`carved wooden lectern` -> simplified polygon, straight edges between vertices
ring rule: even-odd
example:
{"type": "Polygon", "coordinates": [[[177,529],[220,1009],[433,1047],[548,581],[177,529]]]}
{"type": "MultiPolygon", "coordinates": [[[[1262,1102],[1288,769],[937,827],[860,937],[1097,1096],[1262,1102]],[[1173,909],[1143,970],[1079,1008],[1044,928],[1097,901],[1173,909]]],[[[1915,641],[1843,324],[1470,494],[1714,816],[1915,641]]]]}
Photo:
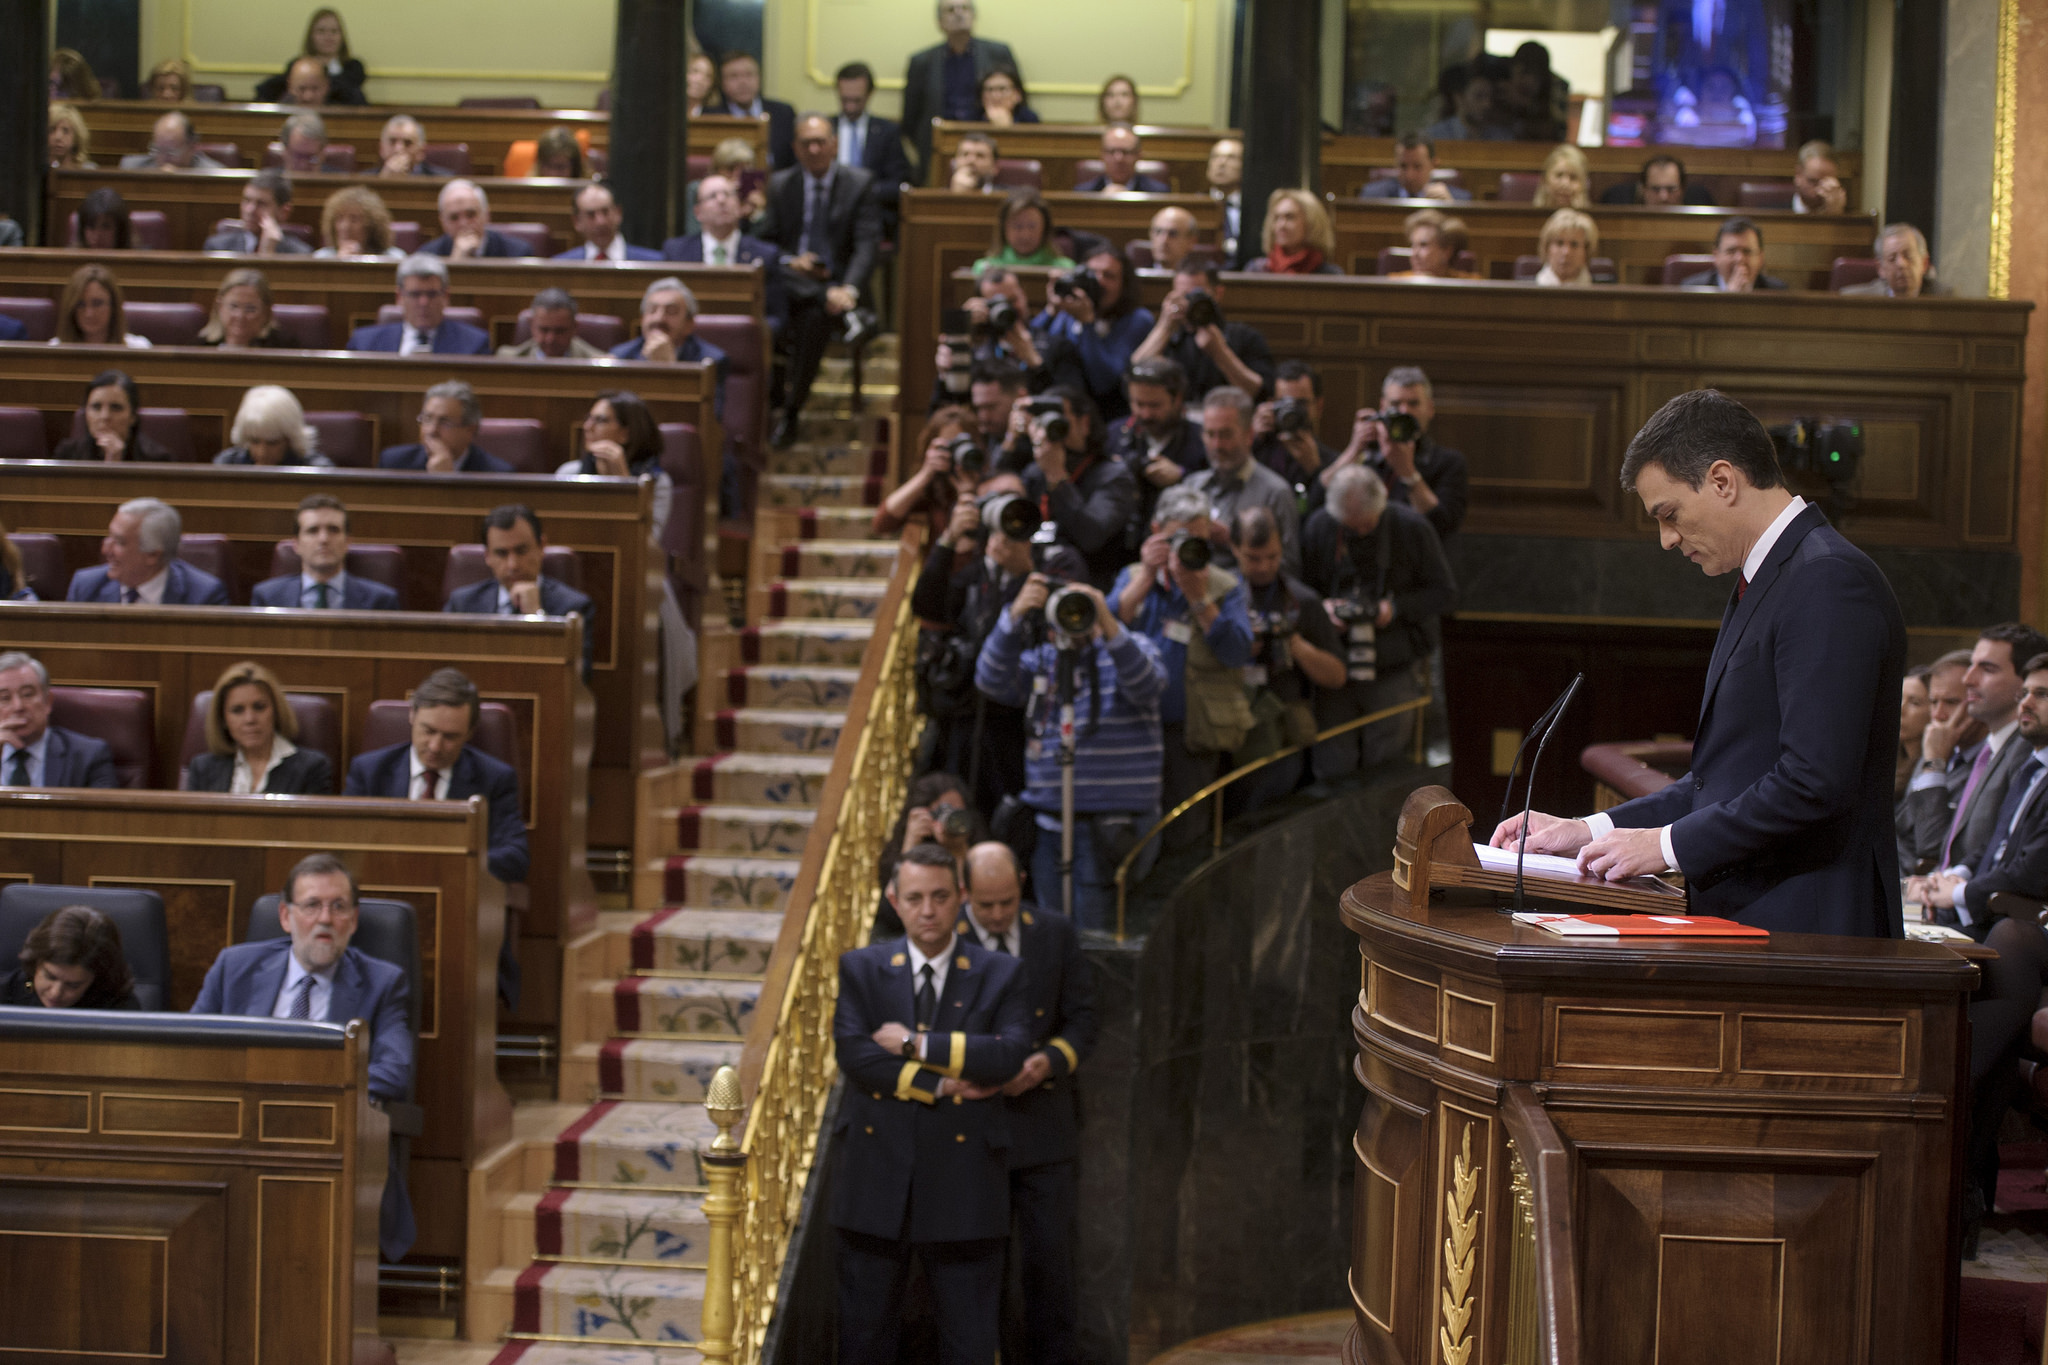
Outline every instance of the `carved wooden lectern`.
{"type": "MultiPolygon", "coordinates": [[[[1967,1119],[1967,1003],[1977,968],[1947,949],[1917,942],[1774,934],[1765,940],[1563,939],[1512,921],[1498,891],[1472,885],[1471,814],[1442,787],[1412,793],[1402,814],[1394,868],[1348,890],[1340,913],[1360,939],[1362,978],[1353,1024],[1365,1101],[1356,1132],[1350,1365],[1697,1365],[1944,1361],[1953,1359],[1961,1151],[1967,1119]]],[[[1594,901],[1555,881],[1540,888],[1544,902],[1594,901]]]]}

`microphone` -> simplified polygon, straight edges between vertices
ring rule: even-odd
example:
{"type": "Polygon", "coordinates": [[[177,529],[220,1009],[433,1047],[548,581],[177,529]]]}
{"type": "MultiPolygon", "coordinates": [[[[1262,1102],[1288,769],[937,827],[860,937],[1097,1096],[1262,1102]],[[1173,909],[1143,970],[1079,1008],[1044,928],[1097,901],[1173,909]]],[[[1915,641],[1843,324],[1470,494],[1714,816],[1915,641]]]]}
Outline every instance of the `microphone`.
{"type": "Polygon", "coordinates": [[[1585,675],[1580,671],[1555,706],[1531,760],[1530,772],[1527,778],[1524,817],[1518,844],[1513,912],[1519,913],[1523,908],[1524,890],[1523,867],[1529,830],[1529,817],[1533,802],[1533,790],[1535,777],[1542,753],[1583,681],[1585,675]]]}
{"type": "Polygon", "coordinates": [[[1532,725],[1519,745],[1512,763],[1498,818],[1499,822],[1505,822],[1510,812],[1513,786],[1522,758],[1530,743],[1558,713],[1582,677],[1582,672],[1532,725]]]}

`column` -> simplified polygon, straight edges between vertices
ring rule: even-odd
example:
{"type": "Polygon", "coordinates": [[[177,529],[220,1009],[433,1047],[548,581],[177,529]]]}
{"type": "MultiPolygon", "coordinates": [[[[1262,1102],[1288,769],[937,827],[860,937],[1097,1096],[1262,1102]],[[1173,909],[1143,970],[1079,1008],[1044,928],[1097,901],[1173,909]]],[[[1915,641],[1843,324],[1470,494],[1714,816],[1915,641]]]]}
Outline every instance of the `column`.
{"type": "Polygon", "coordinates": [[[1237,74],[1245,147],[1240,255],[1246,261],[1258,256],[1265,206],[1273,190],[1303,187],[1320,196],[1320,138],[1321,6],[1318,0],[1248,0],[1237,74]]]}
{"type": "Polygon", "coordinates": [[[41,243],[47,144],[48,12],[45,0],[0,0],[0,208],[17,218],[32,245],[41,243]]]}
{"type": "Polygon", "coordinates": [[[681,230],[687,180],[687,95],[683,76],[687,60],[686,0],[618,0],[613,78],[608,177],[622,210],[622,232],[634,244],[655,247],[681,230]]]}

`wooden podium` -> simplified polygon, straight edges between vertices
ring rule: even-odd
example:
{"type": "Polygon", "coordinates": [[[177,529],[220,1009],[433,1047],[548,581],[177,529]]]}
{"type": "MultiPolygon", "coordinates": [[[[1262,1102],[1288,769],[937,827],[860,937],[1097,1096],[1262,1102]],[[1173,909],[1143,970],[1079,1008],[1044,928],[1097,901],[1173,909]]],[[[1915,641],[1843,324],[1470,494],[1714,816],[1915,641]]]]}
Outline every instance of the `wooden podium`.
{"type": "MultiPolygon", "coordinates": [[[[1351,1365],[1845,1365],[1953,1360],[1961,1152],[1967,1120],[1967,1004],[1977,968],[1945,948],[1915,942],[1782,934],[1740,940],[1564,939],[1511,921],[1496,890],[1453,883],[1470,877],[1470,813],[1440,786],[1413,792],[1402,814],[1395,867],[1347,891],[1340,914],[1360,939],[1362,982],[1352,1021],[1365,1100],[1355,1135],[1354,1233],[1349,1279],[1356,1323],[1344,1353],[1351,1365]]],[[[1548,903],[1576,899],[1565,882],[1530,889],[1548,903]]]]}

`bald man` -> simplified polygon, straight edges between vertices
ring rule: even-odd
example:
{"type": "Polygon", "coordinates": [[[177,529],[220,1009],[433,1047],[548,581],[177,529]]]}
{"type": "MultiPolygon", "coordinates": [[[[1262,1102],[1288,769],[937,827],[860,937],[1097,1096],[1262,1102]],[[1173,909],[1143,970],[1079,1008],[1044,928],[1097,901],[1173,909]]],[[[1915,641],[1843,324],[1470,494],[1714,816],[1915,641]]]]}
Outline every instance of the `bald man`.
{"type": "Polygon", "coordinates": [[[1186,208],[1170,206],[1162,209],[1151,219],[1148,236],[1155,269],[1174,270],[1186,259],[1196,242],[1197,221],[1186,208]]]}

